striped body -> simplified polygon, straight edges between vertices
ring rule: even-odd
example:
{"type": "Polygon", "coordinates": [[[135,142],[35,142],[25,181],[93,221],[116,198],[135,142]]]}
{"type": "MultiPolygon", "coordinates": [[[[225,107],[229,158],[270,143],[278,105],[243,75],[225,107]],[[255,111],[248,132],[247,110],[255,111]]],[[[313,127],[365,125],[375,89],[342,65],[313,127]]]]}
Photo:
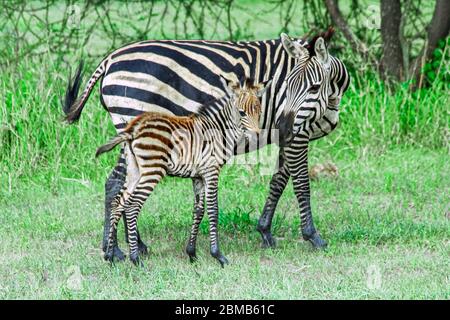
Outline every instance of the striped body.
{"type": "MultiPolygon", "coordinates": [[[[259,140],[255,147],[261,147],[274,141],[270,129],[276,129],[287,116],[284,112],[287,94],[287,78],[298,63],[298,59],[288,53],[281,39],[275,40],[240,42],[206,41],[144,41],[128,45],[113,52],[102,61],[92,76],[80,98],[75,101],[80,79],[76,78],[74,86],[69,85],[65,108],[68,121],[72,122],[78,119],[95,82],[101,78],[101,98],[104,106],[110,114],[117,131],[121,132],[132,119],[146,111],[151,111],[184,116],[197,112],[200,105],[223,94],[223,88],[220,83],[220,75],[230,80],[236,81],[248,77],[254,78],[257,83],[266,80],[272,80],[272,85],[262,98],[260,128],[267,129],[258,136],[259,140]]],[[[320,112],[315,115],[309,112],[310,121],[296,122],[296,137],[307,137],[308,141],[320,138],[334,130],[339,120],[339,106],[342,96],[349,84],[349,76],[343,63],[337,58],[330,56],[323,81],[326,87],[321,86],[320,94],[327,96],[320,112]]],[[[271,222],[277,202],[288,180],[292,175],[294,183],[300,179],[281,165],[272,179],[269,196],[258,226],[265,245],[274,245],[270,232],[271,222]]],[[[109,228],[109,205],[123,182],[126,171],[124,153],[122,152],[117,165],[106,183],[105,237],[109,228]]],[[[291,150],[291,158],[305,161],[302,165],[307,167],[307,143],[293,144],[298,149],[286,148],[280,150],[280,159],[285,157],[285,150],[291,150]]],[[[296,189],[297,199],[306,197],[309,204],[309,184],[306,194],[302,191],[306,184],[296,189]]],[[[297,167],[291,171],[302,175],[301,181],[306,180],[303,176],[304,170],[297,167]]],[[[315,234],[314,226],[305,227],[305,233],[315,234]]],[[[296,39],[292,42],[303,47],[307,42],[296,39]]],[[[310,211],[306,210],[302,216],[311,216],[310,211]]],[[[312,217],[305,217],[303,221],[312,221],[312,217]]],[[[141,241],[142,251],[147,250],[141,241]]],[[[249,151],[248,147],[238,149],[249,151]]],[[[116,251],[119,256],[120,252],[117,246],[116,251]]],[[[300,90],[310,90],[305,87],[300,90]]]]}
{"type": "MultiPolygon", "coordinates": [[[[103,104],[110,114],[116,129],[120,132],[129,121],[143,112],[157,112],[182,116],[195,113],[202,104],[224,94],[220,81],[220,75],[231,81],[238,81],[244,78],[253,78],[257,83],[272,80],[272,87],[261,100],[262,110],[260,127],[264,129],[273,129],[279,117],[282,113],[285,96],[284,82],[288,73],[294,68],[296,61],[285,52],[280,39],[263,41],[233,42],[193,40],[187,41],[143,41],[126,46],[113,52],[102,61],[92,76],[79,102],[83,106],[90,93],[92,87],[99,78],[103,77],[100,90],[103,104]]],[[[343,89],[347,84],[349,78],[341,61],[332,57],[330,79],[332,85],[329,92],[331,107],[320,121],[311,124],[310,135],[316,138],[326,135],[335,128],[338,118],[338,107],[343,89]]],[[[270,140],[260,145],[265,145],[270,140]]]]}
{"type": "MultiPolygon", "coordinates": [[[[284,64],[285,54],[277,41],[268,41],[264,43],[235,43],[204,41],[144,41],[118,50],[110,55],[107,64],[101,90],[103,100],[111,115],[114,124],[119,131],[130,119],[141,111],[169,112],[176,115],[186,115],[196,112],[201,105],[212,99],[221,97],[224,93],[220,81],[220,76],[235,82],[243,78],[251,78],[259,82],[266,81],[280,75],[285,76],[293,61],[284,64]],[[124,109],[118,106],[131,106],[134,111],[130,113],[130,108],[124,109]],[[265,61],[261,62],[261,55],[265,56],[265,61]]],[[[264,110],[261,128],[267,128],[272,122],[272,114],[273,106],[278,103],[273,98],[267,97],[262,101],[264,110]]],[[[274,84],[272,92],[279,89],[274,78],[274,84]]]]}
{"type": "Polygon", "coordinates": [[[282,149],[279,156],[279,170],[271,179],[269,196],[258,224],[258,230],[263,238],[263,245],[274,247],[275,243],[270,231],[272,218],[278,201],[290,177],[292,178],[295,193],[299,204],[302,235],[304,239],[310,241],[316,249],[325,247],[326,243],[317,232],[312,219],[310,200],[310,188],[308,170],[308,150],[309,142],[312,137],[310,129],[314,123],[318,123],[326,114],[330,99],[334,104],[335,98],[328,95],[333,84],[329,82],[332,71],[332,60],[329,54],[325,41],[329,41],[334,31],[331,29],[320,36],[314,37],[311,42],[305,45],[300,45],[284,34],[281,35],[283,44],[288,54],[296,59],[297,63],[286,78],[286,101],[280,121],[284,125],[280,127],[280,135],[284,137],[282,149]]]}
{"type": "Polygon", "coordinates": [[[186,251],[192,260],[196,258],[195,249],[198,227],[202,219],[204,205],[200,204],[205,197],[210,223],[211,254],[223,265],[228,261],[219,251],[217,226],[218,220],[217,191],[219,170],[232,155],[236,144],[242,139],[245,130],[255,131],[259,128],[251,125],[258,122],[260,113],[254,110],[261,110],[257,96],[256,88],[234,86],[234,93],[204,105],[195,115],[178,117],[151,112],[144,113],[130,122],[125,129],[108,143],[98,149],[97,156],[124,141],[127,169],[126,181],[122,190],[113,202],[108,244],[105,256],[107,260],[114,260],[113,249],[118,221],[124,212],[126,218],[131,260],[135,263],[139,262],[137,231],[137,217],[145,201],[162,178],[167,175],[190,178],[194,181],[195,202],[193,227],[186,251]]]}

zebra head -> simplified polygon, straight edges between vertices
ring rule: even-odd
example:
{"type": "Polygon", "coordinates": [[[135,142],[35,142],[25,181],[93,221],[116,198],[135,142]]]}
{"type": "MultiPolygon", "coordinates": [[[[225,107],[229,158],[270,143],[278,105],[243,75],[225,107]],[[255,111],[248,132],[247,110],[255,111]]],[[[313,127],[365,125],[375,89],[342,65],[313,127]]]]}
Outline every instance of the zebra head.
{"type": "Polygon", "coordinates": [[[272,81],[261,82],[256,84],[250,79],[245,78],[242,85],[229,81],[222,77],[220,77],[227,93],[231,98],[231,102],[237,109],[239,113],[241,125],[246,131],[260,133],[260,126],[259,128],[260,116],[262,111],[260,98],[262,97],[272,81]]]}
{"type": "Polygon", "coordinates": [[[327,108],[329,95],[331,59],[323,36],[316,37],[310,42],[303,42],[291,39],[287,34],[281,34],[281,40],[284,48],[290,57],[295,58],[296,64],[286,77],[284,85],[286,89],[285,104],[283,111],[278,120],[277,126],[280,131],[280,145],[282,146],[290,143],[292,139],[306,124],[314,122],[322,118],[327,108]]]}

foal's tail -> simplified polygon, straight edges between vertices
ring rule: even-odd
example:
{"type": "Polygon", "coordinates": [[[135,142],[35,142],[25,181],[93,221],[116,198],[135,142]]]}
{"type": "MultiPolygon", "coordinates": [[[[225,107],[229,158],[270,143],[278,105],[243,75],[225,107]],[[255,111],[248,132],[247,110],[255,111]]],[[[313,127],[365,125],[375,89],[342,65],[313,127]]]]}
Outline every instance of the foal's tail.
{"type": "Polygon", "coordinates": [[[98,148],[95,156],[97,157],[106,152],[111,151],[114,147],[123,142],[130,141],[133,137],[131,133],[124,131],[113,138],[107,143],[98,148]]]}

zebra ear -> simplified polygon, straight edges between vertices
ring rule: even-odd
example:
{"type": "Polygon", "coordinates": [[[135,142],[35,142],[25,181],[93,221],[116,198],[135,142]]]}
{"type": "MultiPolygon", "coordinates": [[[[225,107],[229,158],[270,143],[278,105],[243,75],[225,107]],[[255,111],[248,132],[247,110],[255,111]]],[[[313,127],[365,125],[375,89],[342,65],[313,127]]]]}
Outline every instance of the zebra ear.
{"type": "Polygon", "coordinates": [[[280,36],[282,44],[284,48],[290,57],[297,59],[300,59],[305,57],[309,57],[309,53],[307,49],[298,43],[297,43],[290,38],[287,34],[283,33],[282,32],[280,36]]]}
{"type": "Polygon", "coordinates": [[[256,85],[258,89],[257,93],[255,94],[259,97],[262,97],[266,91],[270,86],[272,82],[272,79],[267,81],[261,82],[260,83],[256,85]]]}
{"type": "Polygon", "coordinates": [[[232,81],[225,78],[221,75],[220,76],[220,80],[222,83],[226,93],[230,96],[234,96],[237,95],[239,88],[240,88],[239,85],[237,85],[232,81]]]}
{"type": "Polygon", "coordinates": [[[316,41],[314,47],[315,55],[317,56],[318,60],[324,64],[328,64],[329,62],[329,56],[327,47],[326,47],[324,39],[321,37],[319,37],[316,41]]]}

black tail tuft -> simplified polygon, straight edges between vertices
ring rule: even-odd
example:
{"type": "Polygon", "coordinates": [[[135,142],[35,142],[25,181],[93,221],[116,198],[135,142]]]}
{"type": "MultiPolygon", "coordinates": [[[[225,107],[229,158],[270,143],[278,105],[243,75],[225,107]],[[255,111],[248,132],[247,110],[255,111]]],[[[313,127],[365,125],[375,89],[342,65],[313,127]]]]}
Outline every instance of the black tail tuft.
{"type": "Polygon", "coordinates": [[[82,109],[78,107],[77,99],[81,83],[82,77],[83,65],[84,65],[82,60],[79,65],[74,78],[72,79],[69,78],[68,85],[62,107],[65,114],[65,120],[70,123],[77,121],[80,117],[82,109]]]}
{"type": "Polygon", "coordinates": [[[102,154],[111,150],[116,146],[121,143],[132,139],[132,135],[128,132],[124,131],[110,140],[110,141],[98,148],[95,155],[96,158],[100,156],[102,154]]]}
{"type": "Polygon", "coordinates": [[[109,144],[105,144],[107,145],[103,145],[97,149],[95,156],[96,158],[100,156],[102,154],[111,150],[115,146],[113,146],[109,144]]]}

